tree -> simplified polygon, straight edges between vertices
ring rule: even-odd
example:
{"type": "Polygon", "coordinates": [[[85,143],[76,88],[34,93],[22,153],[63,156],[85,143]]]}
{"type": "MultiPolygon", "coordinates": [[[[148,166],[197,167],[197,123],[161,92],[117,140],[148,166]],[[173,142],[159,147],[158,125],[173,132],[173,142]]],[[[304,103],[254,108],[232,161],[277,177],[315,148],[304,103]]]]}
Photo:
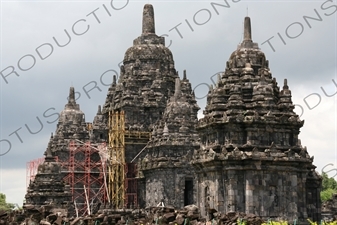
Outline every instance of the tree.
{"type": "Polygon", "coordinates": [[[7,211],[14,209],[15,205],[11,203],[7,203],[6,200],[6,195],[2,193],[0,193],[0,210],[7,211]]]}
{"type": "Polygon", "coordinates": [[[324,171],[322,174],[322,190],[320,194],[321,196],[321,200],[324,202],[330,199],[332,199],[332,195],[335,193],[337,193],[337,181],[333,178],[331,177],[330,179],[328,176],[324,171]]]}

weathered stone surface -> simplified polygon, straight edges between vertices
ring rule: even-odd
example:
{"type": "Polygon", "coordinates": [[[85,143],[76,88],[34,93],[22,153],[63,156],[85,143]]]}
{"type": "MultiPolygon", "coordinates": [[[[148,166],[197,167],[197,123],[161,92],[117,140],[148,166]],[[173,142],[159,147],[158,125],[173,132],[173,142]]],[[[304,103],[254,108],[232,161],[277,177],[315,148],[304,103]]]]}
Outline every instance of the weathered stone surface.
{"type": "Polygon", "coordinates": [[[184,206],[195,202],[195,188],[196,184],[194,179],[195,175],[192,167],[190,163],[193,153],[199,146],[198,139],[198,135],[195,129],[197,122],[197,112],[199,108],[196,103],[194,95],[192,92],[191,85],[186,77],[185,71],[183,80],[176,78],[175,93],[170,99],[167,104],[161,120],[155,124],[153,130],[151,138],[145,150],[145,156],[140,163],[140,169],[144,175],[146,183],[146,202],[147,206],[155,206],[159,204],[170,205],[180,208],[184,206]]]}
{"type": "Polygon", "coordinates": [[[332,199],[331,199],[327,201],[322,204],[322,219],[325,221],[336,221],[337,219],[337,194],[333,194],[332,199]]]}
{"type": "Polygon", "coordinates": [[[185,222],[185,218],[182,214],[178,214],[176,217],[175,222],[176,223],[179,225],[181,225],[185,222]]]}
{"type": "Polygon", "coordinates": [[[293,110],[294,106],[291,100],[291,92],[285,79],[282,91],[277,85],[276,79],[272,77],[265,55],[251,39],[251,31],[250,18],[246,17],[245,21],[244,40],[232,54],[227,63],[225,72],[219,75],[217,85],[211,88],[207,96],[207,103],[204,113],[204,118],[199,120],[198,129],[201,139],[201,148],[195,152],[193,162],[198,178],[198,193],[197,200],[202,216],[212,217],[210,210],[215,209],[220,212],[227,212],[242,211],[259,215],[264,218],[270,217],[288,220],[311,218],[316,221],[320,220],[320,197],[321,177],[316,173],[313,158],[309,156],[306,148],[301,145],[298,135],[304,123],[293,110]]]}
{"type": "Polygon", "coordinates": [[[71,213],[73,212],[72,197],[69,186],[63,181],[63,177],[61,173],[61,168],[60,164],[56,162],[54,157],[52,155],[50,144],[46,151],[46,155],[45,160],[43,164],[39,165],[37,174],[33,182],[30,183],[25,197],[26,201],[23,206],[24,209],[28,211],[33,211],[37,209],[43,212],[43,213],[47,213],[48,209],[55,209],[60,208],[60,210],[65,209],[71,213]]]}
{"type": "Polygon", "coordinates": [[[189,211],[193,212],[198,213],[198,207],[196,205],[192,204],[193,205],[188,205],[184,206],[184,209],[188,211],[189,213],[189,211]]]}
{"type": "MultiPolygon", "coordinates": [[[[125,157],[127,162],[132,161],[135,157],[145,146],[149,139],[155,123],[162,118],[168,99],[172,96],[175,83],[175,79],[179,77],[177,71],[175,70],[173,57],[171,52],[165,45],[165,39],[155,34],[154,11],[152,5],[148,4],[144,6],[143,17],[143,31],[141,35],[133,41],[133,46],[128,49],[125,54],[118,81],[118,83],[115,76],[111,86],[108,91],[107,97],[102,112],[105,116],[107,121],[108,111],[125,111],[125,122],[126,132],[133,133],[139,132],[148,133],[148,139],[141,143],[131,144],[140,140],[126,138],[126,142],[130,142],[126,146],[125,157]]],[[[142,158],[142,155],[137,158],[142,158]]]]}
{"type": "MultiPolygon", "coordinates": [[[[54,207],[60,209],[69,207],[64,205],[65,195],[69,203],[75,200],[80,213],[84,213],[85,207],[84,189],[84,185],[90,180],[91,184],[86,186],[94,193],[98,193],[104,176],[100,176],[98,167],[92,169],[92,165],[100,163],[100,157],[97,150],[86,151],[82,146],[81,142],[95,141],[91,145],[97,148],[97,144],[107,140],[106,131],[106,125],[100,106],[94,120],[93,124],[85,122],[85,116],[76,102],[75,97],[75,89],[71,87],[69,93],[68,102],[60,114],[55,134],[52,134],[47,149],[49,152],[47,157],[49,161],[41,165],[34,181],[30,186],[27,192],[26,199],[26,206],[31,205],[35,207],[48,204],[55,204],[61,207],[54,207]],[[79,180],[84,180],[85,182],[80,184],[79,180]],[[86,169],[89,166],[90,170],[86,169]],[[74,186],[76,182],[76,189],[74,186]],[[86,163],[88,164],[82,167],[86,163]]],[[[97,206],[97,200],[95,200],[93,210],[98,210],[94,207],[97,206]]],[[[76,213],[73,209],[70,213],[76,213]]]]}
{"type": "Polygon", "coordinates": [[[260,217],[253,214],[247,214],[240,212],[241,213],[233,212],[228,212],[230,213],[223,214],[218,217],[218,224],[225,225],[240,224],[237,222],[246,222],[247,225],[260,225],[264,222],[263,221],[260,217]]]}
{"type": "MultiPolygon", "coordinates": [[[[259,224],[259,219],[250,214],[255,214],[265,218],[271,217],[290,220],[311,218],[317,222],[320,218],[320,193],[321,179],[315,170],[313,159],[302,145],[298,136],[304,123],[294,111],[290,90],[286,79],[281,90],[272,75],[265,55],[252,40],[250,18],[246,17],[243,41],[231,55],[227,63],[225,72],[219,75],[217,85],[211,87],[207,97],[207,103],[203,118],[198,121],[197,114],[199,108],[185,71],[182,80],[175,69],[172,52],[165,46],[165,39],[155,34],[155,23],[153,6],[146,4],[143,11],[142,34],[133,41],[133,46],[126,50],[118,81],[115,75],[103,106],[99,107],[93,123],[86,123],[84,114],[76,103],[74,89],[71,87],[68,102],[60,115],[55,134],[51,137],[48,147],[53,157],[57,157],[60,162],[69,161],[69,144],[75,140],[96,144],[108,142],[108,120],[109,112],[125,111],[125,163],[138,162],[139,173],[126,174],[128,179],[137,179],[138,198],[135,205],[128,203],[127,207],[148,206],[147,210],[135,209],[131,216],[126,213],[112,213],[111,206],[101,206],[105,208],[96,219],[105,224],[124,223],[128,215],[140,223],[164,222],[169,224],[175,221],[179,224],[188,219],[190,224],[203,223],[201,216],[214,222],[217,218],[219,224],[234,224],[241,215],[233,212],[242,211],[248,214],[244,217],[252,224],[259,224]],[[180,209],[186,206],[183,210],[176,212],[169,205],[180,209]],[[142,139],[135,137],[141,135],[142,139]]],[[[27,197],[26,209],[36,212],[36,205],[42,205],[45,188],[43,182],[58,178],[57,172],[66,177],[68,168],[64,165],[59,173],[53,166],[44,166],[48,173],[39,172],[40,181],[30,187],[27,197]],[[42,174],[48,174],[49,178],[42,174]]],[[[71,221],[73,225],[91,221],[90,217],[71,221]]],[[[59,182],[54,188],[65,194],[69,194],[59,182]]],[[[61,203],[66,195],[61,195],[52,199],[61,203]]],[[[83,160],[83,155],[79,154],[76,159],[83,160]]],[[[32,217],[26,224],[36,222],[32,217]]],[[[47,209],[44,213],[54,213],[47,209]]]]}

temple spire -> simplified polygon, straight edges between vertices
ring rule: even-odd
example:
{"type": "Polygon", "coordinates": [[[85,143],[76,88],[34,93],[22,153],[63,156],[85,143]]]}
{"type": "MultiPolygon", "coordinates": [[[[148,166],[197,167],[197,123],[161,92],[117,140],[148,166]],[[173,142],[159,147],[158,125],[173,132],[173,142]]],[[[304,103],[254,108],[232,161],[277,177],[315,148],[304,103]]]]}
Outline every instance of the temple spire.
{"type": "Polygon", "coordinates": [[[116,85],[117,81],[116,80],[116,75],[113,75],[113,85],[116,85]]]}
{"type": "Polygon", "coordinates": [[[244,20],[244,24],[243,39],[242,43],[238,45],[238,48],[250,48],[259,49],[258,44],[253,42],[252,40],[252,36],[251,21],[250,17],[246,16],[244,20]]]}
{"type": "Polygon", "coordinates": [[[252,41],[251,23],[250,19],[251,18],[247,16],[246,18],[245,16],[244,25],[244,41],[252,41]]]}
{"type": "Polygon", "coordinates": [[[288,90],[289,88],[289,86],[287,84],[287,79],[284,79],[284,83],[283,90],[288,90]]]}
{"type": "Polygon", "coordinates": [[[75,98],[75,94],[74,87],[70,87],[69,95],[68,100],[68,104],[76,104],[75,98]]]}
{"type": "Polygon", "coordinates": [[[153,33],[154,35],[155,31],[155,27],[154,12],[153,6],[151,4],[147,4],[144,6],[143,13],[142,31],[143,34],[153,33]]]}
{"type": "Polygon", "coordinates": [[[65,109],[78,109],[79,111],[79,106],[80,105],[76,104],[75,95],[74,87],[70,87],[70,88],[68,99],[68,103],[65,105],[65,109]]]}
{"type": "Polygon", "coordinates": [[[98,105],[98,110],[97,115],[101,115],[102,114],[101,105],[98,105]]]}

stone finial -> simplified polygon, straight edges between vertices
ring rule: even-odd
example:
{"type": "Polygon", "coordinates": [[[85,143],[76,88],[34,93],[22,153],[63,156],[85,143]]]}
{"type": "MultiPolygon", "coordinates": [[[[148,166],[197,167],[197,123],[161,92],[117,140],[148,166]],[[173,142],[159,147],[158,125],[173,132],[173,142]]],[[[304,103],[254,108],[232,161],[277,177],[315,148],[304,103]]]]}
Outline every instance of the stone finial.
{"type": "Polygon", "coordinates": [[[186,70],[184,70],[183,73],[183,80],[186,80],[187,79],[186,70]]]}
{"type": "Polygon", "coordinates": [[[80,105],[76,104],[75,95],[74,87],[70,87],[69,95],[68,98],[68,102],[65,106],[65,109],[75,109],[79,110],[79,106],[80,105]]]}
{"type": "Polygon", "coordinates": [[[288,90],[289,88],[287,84],[287,79],[284,79],[284,83],[283,90],[288,90]]]}
{"type": "Polygon", "coordinates": [[[51,142],[49,142],[45,152],[45,162],[51,162],[55,161],[54,157],[52,156],[52,152],[51,147],[52,149],[51,144],[51,142]]]}
{"type": "Polygon", "coordinates": [[[219,72],[217,75],[217,85],[218,87],[221,82],[221,76],[219,72]]]}
{"type": "Polygon", "coordinates": [[[98,110],[97,115],[101,115],[102,114],[101,105],[98,105],[98,110]]]}
{"type": "Polygon", "coordinates": [[[251,41],[252,39],[251,24],[250,17],[245,17],[244,24],[244,41],[251,41]]]}
{"type": "Polygon", "coordinates": [[[163,132],[163,136],[165,136],[169,135],[169,132],[168,127],[166,121],[164,127],[163,132]]]}
{"type": "Polygon", "coordinates": [[[69,95],[68,100],[68,104],[76,104],[75,98],[75,94],[74,87],[70,87],[69,95]]]}
{"type": "Polygon", "coordinates": [[[154,12],[153,6],[150,4],[146,4],[144,7],[143,11],[143,15],[142,32],[144,34],[153,33],[154,35],[155,31],[155,27],[154,12]]]}
{"type": "Polygon", "coordinates": [[[113,85],[116,85],[117,81],[116,83],[116,75],[113,75],[113,85]]]}
{"type": "Polygon", "coordinates": [[[51,158],[49,157],[53,157],[52,156],[51,150],[49,145],[46,150],[46,157],[51,158]]]}

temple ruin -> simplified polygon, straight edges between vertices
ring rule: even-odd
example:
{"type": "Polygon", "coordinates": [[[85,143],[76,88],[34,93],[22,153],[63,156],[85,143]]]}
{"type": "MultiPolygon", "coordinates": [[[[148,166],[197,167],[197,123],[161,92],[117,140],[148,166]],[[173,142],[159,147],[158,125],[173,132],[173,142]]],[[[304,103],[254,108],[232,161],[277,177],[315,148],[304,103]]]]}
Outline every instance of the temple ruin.
{"type": "MultiPolygon", "coordinates": [[[[50,164],[60,167],[59,174],[69,186],[50,186],[50,189],[64,190],[64,195],[60,194],[58,201],[56,195],[50,200],[63,204],[68,201],[70,192],[81,213],[89,213],[96,208],[106,209],[139,208],[158,206],[172,206],[179,209],[191,204],[197,205],[202,217],[212,219],[214,213],[242,212],[259,215],[263,219],[304,220],[308,218],[319,222],[321,215],[320,197],[321,178],[315,170],[313,159],[302,145],[298,136],[304,123],[294,111],[291,93],[286,78],[281,91],[272,75],[265,55],[252,40],[250,17],[245,17],[243,41],[232,54],[226,64],[226,72],[219,74],[217,85],[211,87],[207,96],[207,105],[204,111],[204,118],[198,120],[197,115],[199,108],[190,82],[185,70],[181,79],[175,68],[172,52],[165,46],[165,38],[156,35],[155,28],[154,11],[152,5],[146,4],[143,11],[142,34],[133,41],[133,46],[126,51],[118,80],[115,75],[103,107],[99,106],[93,123],[85,122],[85,117],[75,100],[73,87],[70,88],[69,100],[60,116],[56,131],[49,141],[45,162],[29,187],[26,197],[27,204],[43,205],[48,198],[35,198],[36,195],[44,196],[40,177],[48,175],[43,168],[50,164]]],[[[56,178],[55,169],[49,169],[50,180],[56,178]]]]}
{"type": "Polygon", "coordinates": [[[320,199],[321,177],[316,173],[313,158],[309,156],[306,147],[302,146],[298,137],[300,130],[304,123],[294,111],[294,106],[291,99],[291,92],[285,78],[282,90],[277,86],[276,79],[272,77],[268,62],[264,54],[252,40],[250,17],[246,17],[244,23],[244,40],[232,54],[226,64],[225,72],[218,77],[218,81],[215,87],[211,88],[207,96],[207,105],[204,111],[204,118],[200,119],[197,129],[201,138],[201,147],[194,157],[193,164],[196,169],[198,184],[198,205],[204,216],[208,215],[210,208],[221,212],[238,211],[259,215],[264,219],[273,218],[290,220],[312,218],[316,221],[320,220],[320,199]]]}
{"type": "Polygon", "coordinates": [[[26,201],[23,207],[26,210],[36,209],[42,207],[46,206],[53,207],[56,212],[59,211],[63,212],[65,215],[74,213],[74,207],[72,201],[72,194],[70,191],[70,186],[64,182],[63,177],[59,163],[57,163],[51,153],[51,149],[49,145],[46,151],[46,156],[44,161],[38,168],[38,172],[34,180],[29,185],[27,192],[25,196],[26,201]]]}

